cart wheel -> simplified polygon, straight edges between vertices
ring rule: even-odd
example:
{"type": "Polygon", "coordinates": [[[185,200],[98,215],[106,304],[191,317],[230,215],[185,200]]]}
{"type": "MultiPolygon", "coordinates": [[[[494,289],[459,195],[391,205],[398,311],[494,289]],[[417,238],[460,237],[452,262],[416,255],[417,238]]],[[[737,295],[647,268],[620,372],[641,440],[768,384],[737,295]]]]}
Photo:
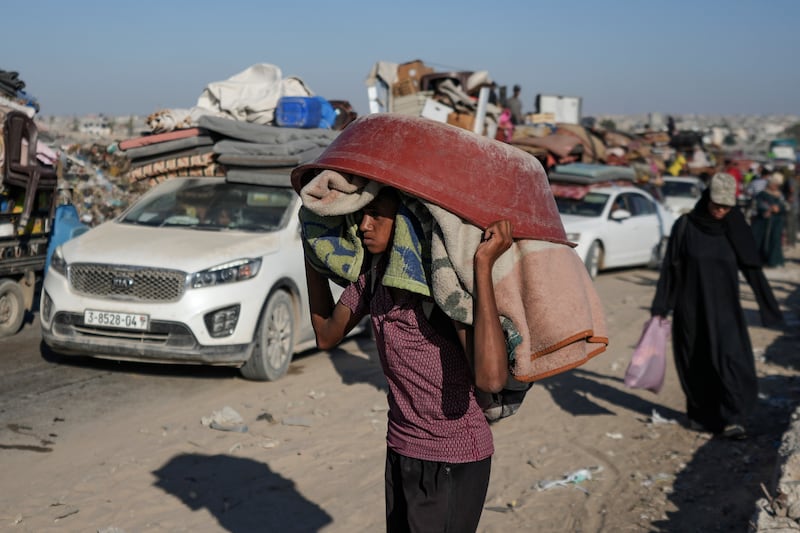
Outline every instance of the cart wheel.
{"type": "Polygon", "coordinates": [[[14,281],[7,279],[0,281],[0,338],[13,335],[18,332],[22,324],[25,315],[24,294],[22,288],[14,281]]]}

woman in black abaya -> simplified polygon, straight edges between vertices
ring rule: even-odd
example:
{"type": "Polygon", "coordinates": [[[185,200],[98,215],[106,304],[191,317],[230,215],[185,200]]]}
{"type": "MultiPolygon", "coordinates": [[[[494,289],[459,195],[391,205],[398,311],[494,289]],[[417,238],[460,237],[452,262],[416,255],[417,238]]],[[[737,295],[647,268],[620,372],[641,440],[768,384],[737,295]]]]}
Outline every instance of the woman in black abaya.
{"type": "Polygon", "coordinates": [[[685,396],[690,427],[734,438],[746,438],[746,418],[757,399],[757,380],[751,343],[740,299],[738,271],[741,271],[755,293],[763,326],[772,326],[782,322],[782,314],[764,274],[752,232],[736,204],[736,180],[728,174],[715,174],[709,187],[690,213],[681,217],[673,227],[651,309],[652,316],[666,317],[673,310],[672,341],[676,367],[685,396]]]}

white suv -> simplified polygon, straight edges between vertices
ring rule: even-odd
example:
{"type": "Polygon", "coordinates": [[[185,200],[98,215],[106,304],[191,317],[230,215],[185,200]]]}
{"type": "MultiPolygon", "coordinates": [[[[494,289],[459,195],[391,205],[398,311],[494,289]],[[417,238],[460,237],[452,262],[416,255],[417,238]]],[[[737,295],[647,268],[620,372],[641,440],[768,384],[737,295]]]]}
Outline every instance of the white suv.
{"type": "MultiPolygon", "coordinates": [[[[316,345],[310,323],[301,237],[298,225],[299,198],[290,185],[288,171],[263,174],[258,183],[235,183],[219,177],[173,178],[155,186],[116,219],[101,225],[57,248],[43,284],[40,307],[43,340],[55,353],[126,360],[237,366],[245,377],[257,380],[276,380],[285,374],[293,354],[316,345]]],[[[336,297],[342,289],[332,285],[336,297]]]]}

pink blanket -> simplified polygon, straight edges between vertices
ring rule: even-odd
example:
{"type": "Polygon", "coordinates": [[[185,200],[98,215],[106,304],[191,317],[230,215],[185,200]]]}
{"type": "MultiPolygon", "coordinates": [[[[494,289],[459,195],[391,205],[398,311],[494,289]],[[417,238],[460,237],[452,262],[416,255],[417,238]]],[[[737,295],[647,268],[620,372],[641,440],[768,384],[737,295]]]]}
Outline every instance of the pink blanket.
{"type": "Polygon", "coordinates": [[[208,134],[205,130],[198,128],[185,128],[162,133],[142,136],[124,140],[119,143],[120,150],[127,150],[131,148],[140,147],[172,140],[194,137],[203,134],[208,134]]]}

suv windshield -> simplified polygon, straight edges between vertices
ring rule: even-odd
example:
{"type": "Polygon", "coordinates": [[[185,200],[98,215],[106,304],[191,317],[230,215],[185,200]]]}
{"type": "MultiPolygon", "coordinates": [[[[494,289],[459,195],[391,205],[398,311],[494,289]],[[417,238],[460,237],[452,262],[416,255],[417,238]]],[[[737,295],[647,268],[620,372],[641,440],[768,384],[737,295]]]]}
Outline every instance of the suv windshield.
{"type": "Polygon", "coordinates": [[[608,194],[589,192],[581,198],[573,198],[558,196],[555,197],[558,210],[560,214],[592,217],[596,217],[601,215],[609,197],[608,194]]]}
{"type": "Polygon", "coordinates": [[[288,211],[296,195],[291,188],[232,183],[219,179],[172,178],[144,197],[122,216],[120,222],[161,227],[178,226],[204,230],[218,230],[235,229],[249,231],[275,231],[288,221],[288,211]]]}

